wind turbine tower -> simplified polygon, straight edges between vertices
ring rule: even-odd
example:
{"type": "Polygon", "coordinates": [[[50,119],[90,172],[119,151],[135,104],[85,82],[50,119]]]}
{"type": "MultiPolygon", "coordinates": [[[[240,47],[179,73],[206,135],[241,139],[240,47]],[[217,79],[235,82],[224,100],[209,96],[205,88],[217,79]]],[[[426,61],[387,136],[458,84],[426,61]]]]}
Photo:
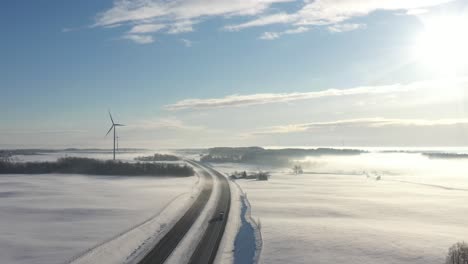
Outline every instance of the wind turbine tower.
{"type": "Polygon", "coordinates": [[[125,126],[122,124],[115,123],[111,114],[109,110],[109,114],[112,124],[109,130],[106,135],[107,136],[113,129],[113,160],[115,160],[116,152],[116,127],[121,126],[125,126]]]}
{"type": "Polygon", "coordinates": [[[119,143],[120,137],[118,136],[116,136],[116,150],[118,153],[119,149],[119,143]]]}

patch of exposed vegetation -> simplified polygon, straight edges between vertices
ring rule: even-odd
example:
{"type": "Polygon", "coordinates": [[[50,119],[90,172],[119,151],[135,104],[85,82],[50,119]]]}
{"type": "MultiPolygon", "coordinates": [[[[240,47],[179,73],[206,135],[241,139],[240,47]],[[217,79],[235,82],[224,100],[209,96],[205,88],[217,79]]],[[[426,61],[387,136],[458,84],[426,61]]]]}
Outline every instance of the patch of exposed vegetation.
{"type": "Polygon", "coordinates": [[[260,181],[266,181],[271,177],[269,172],[260,171],[251,173],[247,173],[246,171],[240,172],[235,171],[228,177],[232,180],[243,179],[254,179],[260,181]]]}
{"type": "Polygon", "coordinates": [[[286,149],[266,149],[259,147],[245,147],[237,148],[220,147],[209,149],[209,153],[201,158],[201,162],[228,162],[243,163],[258,164],[282,166],[287,165],[291,159],[300,159],[309,156],[340,155],[358,155],[365,152],[361,150],[347,149],[320,148],[314,149],[294,149],[290,148],[286,149]]]}
{"type": "Polygon", "coordinates": [[[292,169],[294,174],[299,175],[297,174],[302,174],[304,173],[302,167],[302,166],[295,164],[297,165],[294,165],[292,169]]]}
{"type": "Polygon", "coordinates": [[[51,173],[74,174],[103,175],[138,176],[177,176],[181,177],[194,175],[194,171],[192,167],[186,165],[162,163],[128,163],[117,161],[104,161],[86,158],[67,157],[58,159],[56,162],[27,162],[23,163],[17,162],[13,162],[6,160],[0,160],[0,174],[46,174],[51,173]]]}
{"type": "Polygon", "coordinates": [[[180,158],[174,155],[164,154],[159,154],[157,153],[152,156],[144,156],[136,157],[135,160],[138,161],[143,161],[147,162],[154,161],[176,161],[180,160],[180,158]]]}

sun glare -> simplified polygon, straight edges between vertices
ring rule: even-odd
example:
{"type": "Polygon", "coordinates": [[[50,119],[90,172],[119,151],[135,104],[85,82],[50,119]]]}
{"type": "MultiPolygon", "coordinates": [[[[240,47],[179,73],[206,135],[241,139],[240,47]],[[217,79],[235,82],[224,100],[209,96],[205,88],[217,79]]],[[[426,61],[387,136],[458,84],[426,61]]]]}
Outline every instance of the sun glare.
{"type": "Polygon", "coordinates": [[[461,17],[454,16],[450,17],[446,16],[444,17],[433,18],[423,22],[425,28],[416,38],[416,43],[414,47],[414,54],[417,60],[424,64],[424,65],[437,70],[442,73],[454,73],[462,67],[468,65],[468,35],[466,26],[468,25],[468,19],[461,17]]]}

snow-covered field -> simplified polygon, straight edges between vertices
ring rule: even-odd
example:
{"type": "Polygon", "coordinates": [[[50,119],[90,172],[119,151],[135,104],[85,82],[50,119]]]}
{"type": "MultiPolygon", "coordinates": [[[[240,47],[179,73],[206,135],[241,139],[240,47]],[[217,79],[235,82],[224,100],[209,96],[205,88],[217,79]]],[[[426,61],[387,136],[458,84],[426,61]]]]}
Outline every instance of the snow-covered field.
{"type": "MultiPolygon", "coordinates": [[[[269,181],[239,180],[231,184],[233,205],[229,223],[216,263],[246,263],[260,252],[260,263],[382,263],[417,263],[443,263],[448,247],[457,241],[468,240],[468,226],[465,221],[468,213],[468,160],[430,159],[418,153],[388,153],[373,152],[354,156],[335,156],[313,157],[295,161],[304,168],[305,174],[294,176],[289,168],[277,168],[236,164],[213,164],[220,172],[268,170],[273,175],[269,181]],[[256,230],[258,222],[261,227],[261,233],[256,230]],[[261,251],[254,252],[255,248],[263,247],[261,251]]],[[[132,263],[168,230],[175,219],[183,213],[196,195],[201,184],[198,177],[180,178],[108,177],[75,175],[0,175],[0,263],[65,263],[71,261],[75,264],[90,263],[132,263]]],[[[22,161],[53,160],[65,156],[79,156],[108,159],[110,153],[58,153],[17,157],[22,161]]],[[[184,258],[184,249],[193,247],[189,238],[172,258],[176,262],[184,258]]],[[[139,155],[150,155],[150,153],[120,153],[119,158],[128,161],[139,155]]]]}
{"type": "MultiPolygon", "coordinates": [[[[162,212],[164,217],[159,219],[158,226],[153,223],[151,227],[146,226],[142,228],[153,228],[155,233],[164,226],[165,222],[173,221],[179,212],[171,209],[191,203],[190,198],[198,181],[198,177],[178,178],[119,177],[107,177],[72,175],[48,175],[0,175],[0,263],[48,263],[63,263],[104,242],[162,212]]],[[[150,232],[134,232],[126,238],[133,239],[136,244],[146,236],[155,235],[150,232]]],[[[116,250],[124,255],[132,253],[136,248],[128,248],[129,244],[120,244],[116,250]]],[[[93,263],[103,263],[98,261],[93,263]]]]}
{"type": "MultiPolygon", "coordinates": [[[[251,202],[252,218],[260,220],[263,240],[263,247],[260,260],[264,263],[315,263],[319,264],[344,263],[357,264],[368,263],[391,264],[389,263],[414,264],[443,263],[448,248],[457,241],[468,240],[468,171],[467,160],[431,160],[419,154],[397,153],[370,153],[356,156],[328,157],[312,157],[296,162],[302,165],[306,173],[301,175],[293,175],[288,168],[277,169],[261,168],[273,172],[270,181],[237,180],[251,202]],[[375,180],[380,176],[381,180],[375,180]]],[[[237,170],[257,170],[257,166],[245,166],[237,164],[216,164],[216,168],[227,173],[237,170]]]]}

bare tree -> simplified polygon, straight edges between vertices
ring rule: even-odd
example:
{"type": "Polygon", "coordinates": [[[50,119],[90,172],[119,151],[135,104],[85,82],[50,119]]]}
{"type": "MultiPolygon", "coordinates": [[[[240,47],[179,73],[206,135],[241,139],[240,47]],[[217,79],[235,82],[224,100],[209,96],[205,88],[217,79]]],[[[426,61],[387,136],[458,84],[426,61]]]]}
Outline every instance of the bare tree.
{"type": "Polygon", "coordinates": [[[464,242],[458,242],[449,248],[449,250],[448,254],[446,258],[446,264],[468,264],[468,245],[464,242]]]}
{"type": "Polygon", "coordinates": [[[299,165],[294,165],[293,168],[293,173],[297,175],[298,174],[302,174],[303,172],[303,170],[301,166],[299,165]]]}

